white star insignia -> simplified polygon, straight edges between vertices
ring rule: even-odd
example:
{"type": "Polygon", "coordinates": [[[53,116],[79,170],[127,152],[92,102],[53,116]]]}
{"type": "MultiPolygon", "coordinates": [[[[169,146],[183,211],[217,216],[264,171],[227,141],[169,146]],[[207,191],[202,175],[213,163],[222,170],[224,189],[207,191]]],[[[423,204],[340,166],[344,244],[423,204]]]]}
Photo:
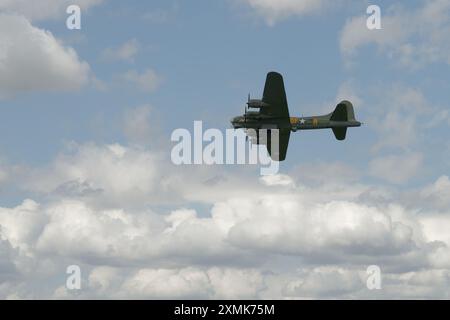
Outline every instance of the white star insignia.
{"type": "Polygon", "coordinates": [[[300,123],[303,124],[305,123],[305,119],[300,119],[300,123]]]}

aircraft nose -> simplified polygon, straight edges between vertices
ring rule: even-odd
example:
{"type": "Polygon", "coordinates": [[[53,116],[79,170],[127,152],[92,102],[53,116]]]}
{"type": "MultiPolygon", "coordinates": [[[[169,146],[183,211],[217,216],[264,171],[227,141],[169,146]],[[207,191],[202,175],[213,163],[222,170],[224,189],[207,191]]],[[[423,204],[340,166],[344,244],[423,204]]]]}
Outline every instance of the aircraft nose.
{"type": "Polygon", "coordinates": [[[237,117],[233,117],[230,121],[233,127],[235,128],[239,126],[240,118],[239,116],[235,116],[237,117]]]}

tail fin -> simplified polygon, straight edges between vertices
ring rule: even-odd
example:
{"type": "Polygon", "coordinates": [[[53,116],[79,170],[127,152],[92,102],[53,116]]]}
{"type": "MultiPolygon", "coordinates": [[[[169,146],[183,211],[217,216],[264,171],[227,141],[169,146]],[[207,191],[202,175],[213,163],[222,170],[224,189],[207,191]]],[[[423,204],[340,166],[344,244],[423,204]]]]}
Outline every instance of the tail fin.
{"type": "MultiPolygon", "coordinates": [[[[351,102],[344,100],[337,105],[334,111],[331,115],[330,120],[333,121],[355,121],[355,118],[353,106],[351,102]]],[[[334,134],[337,140],[345,140],[346,137],[347,127],[334,127],[336,128],[332,128],[334,134]]]]}
{"type": "Polygon", "coordinates": [[[354,111],[352,103],[348,101],[344,100],[337,105],[334,111],[331,115],[330,120],[333,121],[354,121],[355,119],[354,111]]]}

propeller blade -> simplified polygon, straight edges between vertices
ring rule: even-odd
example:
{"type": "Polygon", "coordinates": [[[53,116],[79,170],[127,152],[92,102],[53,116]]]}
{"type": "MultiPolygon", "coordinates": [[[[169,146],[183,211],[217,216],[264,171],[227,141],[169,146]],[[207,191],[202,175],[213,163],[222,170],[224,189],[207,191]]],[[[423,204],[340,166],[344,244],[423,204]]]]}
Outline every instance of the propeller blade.
{"type": "Polygon", "coordinates": [[[244,109],[244,123],[246,123],[246,122],[247,118],[246,120],[247,112],[247,106],[245,106],[244,109]]]}

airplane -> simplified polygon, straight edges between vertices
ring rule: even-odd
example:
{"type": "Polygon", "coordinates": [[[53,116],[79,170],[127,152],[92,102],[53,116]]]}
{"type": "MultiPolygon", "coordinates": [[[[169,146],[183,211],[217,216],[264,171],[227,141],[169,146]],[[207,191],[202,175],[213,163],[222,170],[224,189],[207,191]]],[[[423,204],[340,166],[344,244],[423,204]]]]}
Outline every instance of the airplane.
{"type": "Polygon", "coordinates": [[[276,72],[269,72],[266,79],[264,91],[262,99],[251,99],[249,94],[244,115],[235,117],[231,119],[231,123],[234,129],[245,129],[248,138],[249,136],[252,143],[261,144],[265,144],[272,159],[276,161],[284,161],[286,157],[289,141],[291,131],[294,132],[301,130],[324,129],[331,128],[337,140],[345,140],[348,127],[360,127],[362,122],[356,121],[353,106],[351,102],[346,100],[341,101],[336,107],[334,111],[328,114],[319,116],[297,117],[290,117],[283,79],[282,75],[276,72]],[[278,128],[278,150],[272,150],[271,145],[271,136],[270,131],[278,128]],[[266,129],[267,133],[265,138],[259,134],[261,129],[266,129]],[[259,111],[248,111],[248,109],[259,109],[259,111]]]}

